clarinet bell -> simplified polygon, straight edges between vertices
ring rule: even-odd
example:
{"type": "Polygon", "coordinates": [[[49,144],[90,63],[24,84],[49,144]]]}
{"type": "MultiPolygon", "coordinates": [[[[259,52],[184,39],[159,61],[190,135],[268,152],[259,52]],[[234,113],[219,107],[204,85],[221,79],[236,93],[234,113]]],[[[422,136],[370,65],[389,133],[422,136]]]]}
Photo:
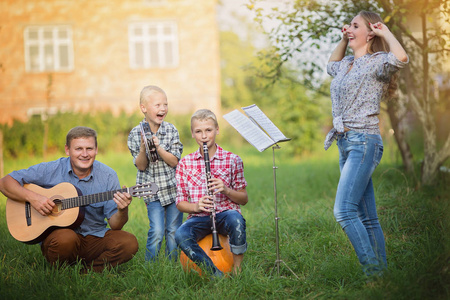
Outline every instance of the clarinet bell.
{"type": "Polygon", "coordinates": [[[222,250],[223,248],[220,244],[219,237],[217,233],[216,234],[212,234],[212,246],[210,250],[215,251],[222,250]]]}

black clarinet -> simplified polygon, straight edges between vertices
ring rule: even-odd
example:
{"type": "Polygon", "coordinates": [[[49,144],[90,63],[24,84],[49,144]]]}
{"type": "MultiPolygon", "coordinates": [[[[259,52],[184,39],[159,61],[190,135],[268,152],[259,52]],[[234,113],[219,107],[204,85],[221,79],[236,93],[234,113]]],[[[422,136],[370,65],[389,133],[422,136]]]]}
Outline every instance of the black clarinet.
{"type": "Polygon", "coordinates": [[[205,164],[206,178],[206,183],[207,191],[209,196],[212,196],[213,200],[213,207],[211,211],[212,235],[213,240],[212,242],[212,246],[210,250],[214,251],[218,251],[224,248],[220,245],[219,237],[216,226],[216,218],[215,201],[215,197],[212,191],[209,190],[209,181],[211,178],[211,173],[210,162],[207,144],[205,141],[203,144],[203,151],[205,164]]]}
{"type": "Polygon", "coordinates": [[[156,147],[152,138],[152,133],[149,125],[147,121],[143,121],[139,123],[140,127],[140,130],[144,140],[144,143],[146,150],[147,157],[151,163],[156,163],[158,160],[158,156],[157,152],[156,147]],[[146,135],[150,133],[150,138],[148,139],[146,135]]]}

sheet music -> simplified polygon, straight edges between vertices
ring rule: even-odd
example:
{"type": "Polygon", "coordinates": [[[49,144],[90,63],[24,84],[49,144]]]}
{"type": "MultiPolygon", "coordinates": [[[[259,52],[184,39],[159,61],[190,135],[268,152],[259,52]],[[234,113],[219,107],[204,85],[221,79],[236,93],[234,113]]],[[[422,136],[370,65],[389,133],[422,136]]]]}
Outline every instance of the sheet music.
{"type": "Polygon", "coordinates": [[[271,146],[275,144],[275,141],[270,138],[264,131],[248,118],[243,114],[237,110],[235,110],[223,116],[225,120],[226,120],[252,145],[261,152],[271,146]]]}
{"type": "Polygon", "coordinates": [[[249,106],[242,108],[247,115],[257,124],[276,142],[282,141],[286,141],[291,140],[285,136],[274,124],[262,111],[259,107],[254,104],[249,106]]]}

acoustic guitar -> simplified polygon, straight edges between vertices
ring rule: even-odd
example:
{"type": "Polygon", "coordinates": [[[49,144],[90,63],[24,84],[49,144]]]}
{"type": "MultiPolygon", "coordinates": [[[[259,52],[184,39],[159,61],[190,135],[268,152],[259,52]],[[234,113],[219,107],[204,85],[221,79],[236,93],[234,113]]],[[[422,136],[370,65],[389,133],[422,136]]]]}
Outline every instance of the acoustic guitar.
{"type": "Polygon", "coordinates": [[[6,208],[6,216],[8,229],[12,236],[19,241],[29,244],[35,244],[43,240],[54,230],[58,228],[76,228],[81,224],[84,218],[84,206],[93,203],[101,202],[113,199],[114,192],[127,192],[134,197],[143,197],[156,194],[158,190],[158,186],[153,183],[147,183],[123,189],[88,195],[81,195],[81,193],[76,187],[69,183],[63,182],[51,188],[47,189],[34,184],[25,184],[24,187],[30,190],[50,198],[56,204],[51,214],[43,216],[34,209],[29,202],[24,202],[7,199],[6,208]]]}

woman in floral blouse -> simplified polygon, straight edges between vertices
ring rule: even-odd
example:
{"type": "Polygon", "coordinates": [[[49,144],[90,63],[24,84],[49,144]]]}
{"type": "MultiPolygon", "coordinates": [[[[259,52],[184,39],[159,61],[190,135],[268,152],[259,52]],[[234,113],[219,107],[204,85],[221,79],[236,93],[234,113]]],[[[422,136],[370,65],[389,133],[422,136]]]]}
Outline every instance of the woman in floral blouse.
{"type": "Polygon", "coordinates": [[[328,73],[334,77],[330,87],[332,104],[333,128],[328,134],[325,141],[325,149],[329,148],[336,139],[340,156],[339,161],[341,174],[337,190],[334,211],[335,217],[347,235],[367,276],[380,275],[387,266],[384,236],[377,216],[373,186],[371,176],[381,159],[383,151],[383,144],[380,134],[378,117],[380,110],[380,102],[395,85],[395,73],[408,62],[408,56],[401,45],[376,13],[361,11],[352,21],[350,25],[344,25],[342,29],[343,37],[331,55],[327,67],[328,73]],[[347,45],[353,52],[353,56],[345,56],[347,45]]]}

